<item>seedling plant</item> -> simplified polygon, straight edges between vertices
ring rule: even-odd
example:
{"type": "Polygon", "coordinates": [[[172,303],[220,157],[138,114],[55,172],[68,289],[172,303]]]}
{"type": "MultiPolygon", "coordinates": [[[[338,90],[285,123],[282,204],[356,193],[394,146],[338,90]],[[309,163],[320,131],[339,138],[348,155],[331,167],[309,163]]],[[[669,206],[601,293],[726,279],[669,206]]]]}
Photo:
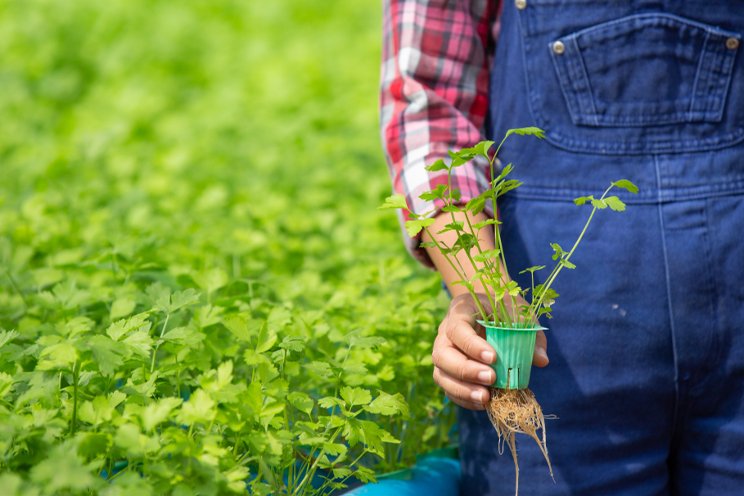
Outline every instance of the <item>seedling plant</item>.
{"type": "MultiPolygon", "coordinates": [[[[459,277],[453,284],[465,286],[478,310],[479,322],[486,327],[501,327],[520,334],[539,327],[540,317],[551,318],[552,307],[559,295],[552,286],[563,269],[575,270],[576,266],[571,260],[598,210],[625,211],[626,205],[619,197],[609,194],[616,188],[636,194],[639,188],[627,179],[614,180],[597,198],[593,195],[579,197],[573,200],[576,205],[592,207],[585,223],[572,246],[567,250],[555,242],[551,242],[553,267],[543,282],[536,284],[536,275],[547,268],[544,264],[525,268],[518,273],[530,275],[530,287],[523,287],[510,278],[498,218],[490,218],[477,222],[471,220],[483,212],[489,203],[495,213],[500,198],[521,186],[521,181],[509,177],[515,167],[510,163],[497,170],[499,152],[508,138],[513,135],[532,136],[543,140],[545,131],[536,127],[509,129],[493,153],[494,141],[482,141],[472,147],[449,152],[449,160],[440,159],[425,168],[430,172],[446,171],[447,182],[419,195],[420,199],[441,204],[441,211],[450,216],[449,222],[437,232],[432,231],[435,209],[418,214],[409,208],[404,197],[397,195],[387,198],[382,208],[405,209],[409,219],[405,223],[406,231],[413,237],[426,232],[430,241],[422,242],[421,246],[438,250],[459,277]],[[453,170],[477,159],[487,161],[491,178],[487,188],[478,195],[466,202],[461,201],[461,192],[452,186],[453,170]],[[484,246],[479,234],[482,229],[493,229],[494,247],[484,246]],[[448,231],[456,234],[455,241],[448,245],[439,238],[448,231]],[[481,296],[485,296],[488,306],[484,305],[481,296]]],[[[514,459],[518,492],[518,468],[515,438],[516,433],[525,433],[535,440],[542,451],[552,473],[546,445],[544,417],[541,407],[529,389],[507,388],[493,388],[487,411],[499,438],[501,452],[504,443],[508,445],[514,459]]]]}

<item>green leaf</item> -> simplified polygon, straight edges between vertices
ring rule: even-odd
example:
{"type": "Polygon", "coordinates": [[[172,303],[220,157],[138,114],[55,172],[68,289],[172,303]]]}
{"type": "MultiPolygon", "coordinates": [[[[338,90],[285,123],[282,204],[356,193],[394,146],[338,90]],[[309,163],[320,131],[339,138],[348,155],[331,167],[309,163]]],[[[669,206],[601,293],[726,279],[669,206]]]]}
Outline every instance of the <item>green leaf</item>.
{"type": "Polygon", "coordinates": [[[67,341],[64,341],[44,348],[41,352],[39,361],[37,365],[37,370],[69,369],[74,364],[78,357],[78,353],[75,347],[67,341]]]}
{"type": "Polygon", "coordinates": [[[425,192],[420,195],[419,194],[419,198],[425,201],[433,201],[437,199],[444,199],[447,188],[447,184],[439,184],[436,188],[430,191],[425,192]]]}
{"type": "Polygon", "coordinates": [[[409,210],[407,206],[406,200],[403,195],[393,195],[386,198],[383,204],[377,208],[381,210],[390,209],[400,209],[409,210]]]}
{"type": "Polygon", "coordinates": [[[0,348],[1,348],[8,343],[20,335],[19,334],[16,330],[6,331],[4,330],[0,332],[0,348]]]}
{"type": "Polygon", "coordinates": [[[295,391],[289,394],[287,398],[291,405],[298,409],[300,411],[309,415],[311,415],[314,403],[311,397],[303,392],[295,391]]]}
{"type": "Polygon", "coordinates": [[[585,204],[586,203],[594,200],[594,198],[591,194],[590,196],[584,196],[575,198],[573,201],[575,204],[580,206],[585,204]]]}
{"type": "Polygon", "coordinates": [[[519,272],[519,274],[529,273],[533,273],[543,269],[546,267],[544,265],[540,265],[538,266],[532,266],[525,269],[519,272]]]}
{"type": "Polygon", "coordinates": [[[467,202],[464,209],[476,215],[482,212],[485,208],[487,199],[484,195],[480,195],[473,198],[467,202]]]}
{"type": "Polygon", "coordinates": [[[95,335],[86,339],[85,344],[88,349],[92,352],[99,370],[105,376],[112,376],[124,362],[124,357],[128,356],[128,351],[105,335],[95,335]]]}
{"type": "Polygon", "coordinates": [[[568,269],[575,269],[576,267],[576,265],[566,259],[563,259],[558,263],[568,269]]]}
{"type": "Polygon", "coordinates": [[[187,425],[192,425],[195,423],[207,423],[213,420],[216,414],[215,403],[203,389],[197,389],[195,393],[191,394],[188,401],[184,402],[181,408],[181,411],[178,417],[180,421],[187,425]]]}
{"type": "Polygon", "coordinates": [[[598,209],[604,209],[608,207],[607,202],[606,204],[605,200],[599,199],[592,199],[591,202],[592,206],[598,209]]]}
{"type": "Polygon", "coordinates": [[[415,237],[423,229],[430,226],[435,222],[435,218],[424,218],[426,219],[410,220],[405,222],[405,228],[410,237],[415,237]]]}
{"type": "Polygon", "coordinates": [[[464,222],[463,222],[457,221],[459,222],[452,222],[445,225],[441,230],[437,232],[437,234],[441,234],[447,232],[455,231],[458,232],[462,232],[464,229],[464,222]]]}
{"type": "Polygon", "coordinates": [[[369,391],[365,389],[354,387],[350,387],[346,386],[346,387],[341,388],[340,393],[341,397],[349,404],[349,407],[354,406],[360,406],[368,404],[371,400],[371,395],[369,391]]]}
{"type": "Polygon", "coordinates": [[[107,328],[106,333],[109,337],[115,341],[120,341],[122,337],[133,332],[149,332],[151,324],[147,319],[148,317],[148,313],[144,312],[125,319],[119,320],[113,323],[107,328]]]}
{"type": "Polygon", "coordinates": [[[446,170],[449,168],[443,159],[438,159],[438,160],[431,164],[426,166],[425,169],[426,170],[430,172],[434,172],[442,170],[446,170]]]}
{"type": "Polygon", "coordinates": [[[483,221],[473,224],[473,228],[477,230],[479,230],[487,226],[492,225],[499,225],[502,223],[496,219],[488,219],[483,221]]]}
{"type": "Polygon", "coordinates": [[[483,262],[489,260],[498,259],[500,256],[500,251],[497,249],[493,249],[489,250],[485,250],[481,253],[475,254],[473,257],[474,261],[483,262]]]}
{"type": "Polygon", "coordinates": [[[478,143],[473,147],[476,153],[487,158],[491,158],[488,154],[491,148],[496,142],[487,140],[486,141],[482,141],[478,143]]]}
{"type": "Polygon", "coordinates": [[[565,253],[561,246],[557,243],[550,243],[550,245],[554,251],[554,255],[553,253],[552,258],[554,260],[558,260],[558,259],[563,257],[564,253],[565,253]]]}
{"type": "Polygon", "coordinates": [[[130,315],[134,310],[136,306],[136,302],[132,299],[126,297],[122,297],[115,300],[112,304],[110,314],[110,318],[112,321],[130,315]]]}
{"type": "Polygon", "coordinates": [[[189,288],[183,291],[179,291],[171,295],[171,302],[168,308],[170,313],[174,313],[180,309],[199,303],[200,293],[191,288],[189,288]]]}
{"type": "Polygon", "coordinates": [[[408,417],[409,413],[409,408],[403,396],[399,393],[392,395],[381,390],[379,394],[370,404],[365,407],[365,410],[371,413],[387,416],[395,415],[401,413],[404,417],[408,417]]]}
{"type": "Polygon", "coordinates": [[[612,182],[613,186],[624,189],[634,194],[638,193],[639,189],[635,184],[630,181],[626,179],[620,179],[620,180],[612,182]]]}
{"type": "Polygon", "coordinates": [[[269,331],[269,326],[265,323],[259,330],[257,343],[255,351],[258,353],[263,353],[271,349],[276,342],[278,338],[277,333],[269,331]]]}
{"type": "Polygon", "coordinates": [[[510,129],[506,132],[505,138],[513,134],[520,135],[527,135],[534,136],[540,139],[544,139],[546,133],[542,129],[535,127],[525,127],[521,128],[510,129]]]}
{"type": "Polygon", "coordinates": [[[160,424],[166,421],[174,409],[181,405],[182,401],[180,398],[167,397],[147,405],[141,412],[140,417],[142,421],[142,425],[146,432],[151,432],[160,424]]]}
{"type": "Polygon", "coordinates": [[[625,203],[616,196],[609,196],[604,199],[605,203],[614,211],[625,211],[626,207],[625,203]]]}
{"type": "Polygon", "coordinates": [[[300,352],[304,350],[305,346],[305,339],[295,336],[285,336],[279,345],[279,348],[287,350],[296,352],[300,352]]]}

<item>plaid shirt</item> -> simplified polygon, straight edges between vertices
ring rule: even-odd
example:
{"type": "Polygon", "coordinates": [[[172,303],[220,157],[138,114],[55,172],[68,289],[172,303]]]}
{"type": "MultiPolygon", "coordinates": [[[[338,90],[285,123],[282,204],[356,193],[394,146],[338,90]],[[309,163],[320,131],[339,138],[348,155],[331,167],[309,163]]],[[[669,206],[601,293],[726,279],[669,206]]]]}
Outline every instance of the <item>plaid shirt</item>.
{"type": "MultiPolygon", "coordinates": [[[[499,25],[498,20],[499,0],[384,0],[384,37],[381,73],[381,95],[380,100],[381,134],[394,193],[406,195],[409,208],[419,214],[435,209],[435,216],[443,206],[440,201],[433,203],[417,198],[420,194],[446,181],[446,171],[428,172],[423,167],[441,158],[448,160],[447,150],[471,146],[483,139],[483,127],[488,108],[489,69],[499,25]]],[[[488,183],[488,170],[486,161],[480,161],[453,170],[453,187],[460,189],[463,204],[484,190],[488,183]]],[[[432,265],[425,251],[419,247],[420,238],[412,239],[403,231],[409,251],[426,266],[432,265]]],[[[401,213],[401,223],[408,219],[401,213]]]]}

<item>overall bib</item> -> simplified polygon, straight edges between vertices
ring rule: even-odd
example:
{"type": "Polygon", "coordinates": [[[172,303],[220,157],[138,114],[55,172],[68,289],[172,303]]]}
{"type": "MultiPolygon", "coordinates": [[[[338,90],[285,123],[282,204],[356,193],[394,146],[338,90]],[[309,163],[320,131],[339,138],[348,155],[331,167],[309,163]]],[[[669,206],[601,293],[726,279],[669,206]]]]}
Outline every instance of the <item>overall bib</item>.
{"type": "MultiPolygon", "coordinates": [[[[518,437],[521,495],[744,495],[744,57],[744,1],[545,0],[505,0],[492,80],[491,138],[499,142],[508,128],[536,125],[547,131],[546,139],[513,136],[501,152],[501,162],[514,162],[514,176],[525,184],[499,204],[507,261],[521,287],[530,287],[529,276],[515,273],[532,265],[549,265],[537,282],[542,282],[552,266],[550,241],[569,250],[587,219],[590,208],[574,206],[573,197],[601,193],[613,180],[628,178],[639,186],[640,194],[616,193],[629,204],[626,212],[599,211],[573,258],[576,270],[563,270],[554,287],[560,293],[551,320],[545,319],[550,366],[533,370],[530,386],[546,413],[559,418],[547,421],[548,448],[556,476],[552,481],[544,460],[531,439],[518,437]]],[[[513,495],[514,469],[509,451],[498,457],[497,436],[484,413],[459,410],[463,495],[513,495]]]]}

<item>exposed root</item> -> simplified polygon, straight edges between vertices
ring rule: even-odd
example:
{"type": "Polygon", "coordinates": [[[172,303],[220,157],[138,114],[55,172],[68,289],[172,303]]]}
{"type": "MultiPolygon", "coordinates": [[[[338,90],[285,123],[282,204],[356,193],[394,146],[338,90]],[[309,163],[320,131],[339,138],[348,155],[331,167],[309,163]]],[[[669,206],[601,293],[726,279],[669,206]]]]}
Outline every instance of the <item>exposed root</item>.
{"type": "Polygon", "coordinates": [[[551,477],[553,477],[552,466],[548,454],[546,443],[545,419],[542,410],[533,393],[528,389],[501,389],[491,388],[491,399],[486,408],[489,418],[499,437],[499,453],[503,454],[504,444],[508,445],[515,465],[515,494],[518,494],[519,480],[519,470],[516,446],[516,433],[522,433],[528,435],[536,442],[547,462],[551,477]]]}

